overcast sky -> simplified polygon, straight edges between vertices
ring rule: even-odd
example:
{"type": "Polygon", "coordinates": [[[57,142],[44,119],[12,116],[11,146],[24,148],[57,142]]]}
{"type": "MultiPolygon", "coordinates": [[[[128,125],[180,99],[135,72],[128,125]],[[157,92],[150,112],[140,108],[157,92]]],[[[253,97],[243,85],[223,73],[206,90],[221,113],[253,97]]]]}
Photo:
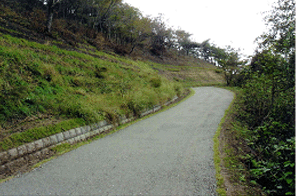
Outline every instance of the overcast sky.
{"type": "Polygon", "coordinates": [[[179,27],[189,33],[193,34],[191,38],[197,42],[201,42],[207,39],[211,39],[210,43],[214,43],[218,46],[222,47],[229,45],[237,49],[240,48],[245,55],[252,55],[255,49],[254,40],[265,31],[265,23],[263,20],[262,12],[271,10],[271,5],[277,0],[177,0],[125,0],[123,1],[139,9],[145,16],[150,15],[153,17],[158,15],[158,13],[163,13],[166,20],[168,20],[168,24],[176,29],[179,27]]]}

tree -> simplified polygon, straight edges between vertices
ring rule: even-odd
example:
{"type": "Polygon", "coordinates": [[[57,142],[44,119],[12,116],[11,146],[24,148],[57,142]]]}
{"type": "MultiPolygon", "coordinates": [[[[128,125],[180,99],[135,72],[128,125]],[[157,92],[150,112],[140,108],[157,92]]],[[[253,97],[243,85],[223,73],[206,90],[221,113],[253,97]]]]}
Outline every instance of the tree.
{"type": "Polygon", "coordinates": [[[256,54],[253,58],[249,70],[249,79],[245,81],[243,99],[243,110],[241,118],[248,124],[252,136],[250,142],[251,148],[257,151],[259,157],[253,157],[249,162],[249,166],[254,179],[264,188],[268,195],[293,195],[295,192],[295,77],[295,5],[294,1],[286,0],[279,0],[272,10],[265,18],[267,22],[268,31],[257,39],[258,47],[256,54]]]}
{"type": "Polygon", "coordinates": [[[171,28],[169,28],[165,31],[167,32],[166,35],[165,40],[166,46],[168,50],[175,48],[176,44],[175,39],[175,31],[171,28]]]}
{"type": "Polygon", "coordinates": [[[150,39],[150,45],[151,49],[149,50],[153,53],[152,54],[159,56],[163,54],[165,50],[166,42],[168,33],[166,25],[164,21],[163,16],[162,14],[159,14],[159,16],[152,19],[152,23],[151,25],[152,31],[150,39]]]}
{"type": "Polygon", "coordinates": [[[227,53],[226,53],[225,49],[220,48],[216,46],[214,45],[215,44],[211,45],[211,55],[213,59],[212,61],[214,62],[211,62],[216,64],[216,66],[219,66],[218,62],[227,57],[227,53]]]}
{"type": "Polygon", "coordinates": [[[144,45],[146,40],[147,40],[150,35],[151,37],[151,21],[149,18],[143,17],[143,18],[136,20],[134,24],[135,24],[133,33],[134,35],[134,37],[131,44],[132,46],[130,53],[131,54],[135,48],[136,47],[141,45],[142,46],[144,45]]]}
{"type": "Polygon", "coordinates": [[[138,9],[133,7],[128,4],[123,3],[119,5],[114,9],[114,13],[117,13],[111,15],[109,21],[112,28],[112,33],[115,38],[116,44],[119,37],[121,40],[121,45],[125,45],[125,48],[128,44],[131,48],[129,54],[133,52],[136,47],[141,46],[148,45],[147,41],[149,36],[151,35],[152,27],[151,28],[152,23],[151,19],[147,17],[143,17],[141,13],[138,9]]]}
{"type": "Polygon", "coordinates": [[[211,47],[210,42],[209,44],[210,39],[208,39],[204,41],[200,44],[201,54],[204,59],[204,60],[209,61],[209,58],[212,56],[211,51],[211,47]]]}
{"type": "Polygon", "coordinates": [[[51,32],[52,22],[53,21],[54,9],[57,7],[58,3],[59,3],[63,0],[48,0],[45,2],[47,6],[47,19],[46,26],[46,30],[49,34],[51,32]]]}
{"type": "Polygon", "coordinates": [[[185,50],[187,55],[189,54],[189,49],[191,49],[191,44],[192,42],[190,41],[190,37],[192,34],[186,32],[186,31],[180,29],[175,32],[177,41],[177,47],[179,52],[179,56],[180,54],[182,49],[184,49],[185,50]]]}
{"type": "Polygon", "coordinates": [[[246,65],[246,62],[242,60],[240,60],[240,56],[238,52],[239,51],[237,51],[229,46],[228,46],[226,50],[225,56],[223,59],[218,60],[219,65],[221,66],[224,72],[225,77],[227,84],[227,86],[232,85],[236,85],[237,81],[236,80],[238,76],[238,75],[242,70],[244,65],[246,65]]]}
{"type": "Polygon", "coordinates": [[[199,45],[195,42],[189,41],[188,42],[184,42],[182,43],[182,47],[185,51],[187,56],[189,56],[189,53],[193,51],[193,49],[197,48],[198,46],[199,45]]]}
{"type": "Polygon", "coordinates": [[[267,16],[265,17],[267,28],[268,26],[269,31],[265,33],[256,40],[259,42],[259,49],[269,48],[274,47],[275,51],[285,55],[285,58],[288,58],[294,55],[295,57],[295,2],[287,0],[278,0],[277,5],[273,6],[273,11],[267,12],[267,16]]]}
{"type": "Polygon", "coordinates": [[[251,68],[253,72],[258,72],[260,77],[262,76],[268,78],[271,82],[271,106],[273,109],[274,101],[278,95],[277,94],[290,90],[294,88],[295,82],[295,22],[295,5],[294,1],[283,0],[279,0],[277,4],[269,14],[271,14],[265,17],[269,31],[265,33],[257,39],[259,43],[257,54],[252,58],[251,68]]]}

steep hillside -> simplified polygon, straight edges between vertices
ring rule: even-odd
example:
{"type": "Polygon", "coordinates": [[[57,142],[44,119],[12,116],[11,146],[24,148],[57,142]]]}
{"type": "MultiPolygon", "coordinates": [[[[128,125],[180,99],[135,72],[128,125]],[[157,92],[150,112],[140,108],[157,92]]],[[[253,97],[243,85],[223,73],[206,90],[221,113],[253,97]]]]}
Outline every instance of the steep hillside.
{"type": "Polygon", "coordinates": [[[174,96],[183,92],[182,86],[165,78],[158,75],[156,71],[151,68],[149,64],[138,61],[133,61],[127,58],[109,55],[95,50],[89,54],[85,54],[81,52],[64,50],[52,45],[46,45],[17,38],[9,35],[1,34],[0,43],[0,63],[1,67],[0,72],[0,120],[2,128],[1,134],[1,138],[5,138],[8,133],[12,133],[20,130],[16,129],[16,125],[24,123],[31,117],[35,116],[35,120],[53,118],[57,121],[64,119],[79,118],[86,122],[92,122],[104,119],[114,120],[120,114],[137,113],[141,110],[150,106],[166,101],[174,96]]]}
{"type": "MultiPolygon", "coordinates": [[[[105,40],[93,40],[81,38],[74,43],[70,35],[63,33],[56,35],[46,35],[42,33],[38,33],[38,29],[34,29],[27,19],[22,18],[14,11],[6,7],[0,7],[2,11],[0,15],[0,144],[0,151],[19,144],[10,138],[15,134],[32,130],[39,127],[45,127],[45,131],[54,133],[64,129],[68,129],[104,119],[115,122],[119,115],[130,114],[138,115],[141,110],[164,102],[177,95],[183,94],[188,86],[219,84],[224,83],[223,75],[214,66],[202,60],[190,57],[171,55],[167,54],[161,57],[142,55],[138,50],[131,56],[120,56],[117,48],[112,43],[105,40]]],[[[26,142],[26,137],[17,139],[26,142]]],[[[45,133],[36,131],[36,135],[45,133]]]]}

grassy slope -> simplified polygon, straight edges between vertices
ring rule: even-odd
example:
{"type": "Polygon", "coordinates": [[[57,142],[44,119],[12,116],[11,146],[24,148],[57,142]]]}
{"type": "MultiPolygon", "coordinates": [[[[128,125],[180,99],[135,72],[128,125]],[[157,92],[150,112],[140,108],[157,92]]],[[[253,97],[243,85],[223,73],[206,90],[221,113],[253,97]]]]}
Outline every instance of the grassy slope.
{"type": "MultiPolygon", "coordinates": [[[[74,51],[70,51],[64,50],[52,45],[46,45],[21,39],[8,35],[0,34],[0,88],[1,92],[0,97],[0,120],[2,127],[6,129],[10,124],[15,125],[18,119],[23,119],[27,117],[40,114],[47,114],[51,116],[58,116],[64,119],[78,118],[83,120],[82,122],[92,122],[104,119],[111,120],[115,120],[118,115],[127,114],[132,112],[137,113],[141,110],[166,101],[176,95],[182,93],[183,89],[181,85],[175,82],[171,82],[165,78],[158,75],[147,63],[136,61],[121,57],[109,55],[102,52],[96,51],[92,52],[96,57],[86,54],[74,51]]],[[[9,132],[2,133],[2,139],[14,131],[8,128],[9,132]]]]}
{"type": "Polygon", "coordinates": [[[163,60],[152,57],[147,59],[140,56],[133,58],[142,60],[132,60],[131,58],[119,56],[111,52],[106,53],[101,51],[82,38],[74,46],[57,33],[52,37],[45,37],[34,30],[28,18],[23,18],[9,8],[2,5],[0,15],[0,152],[36,139],[79,126],[104,119],[115,122],[119,115],[132,113],[137,114],[143,109],[162,103],[176,95],[182,94],[187,86],[209,85],[219,83],[224,83],[223,77],[215,67],[202,60],[186,57],[168,57],[163,60]]]}
{"type": "Polygon", "coordinates": [[[154,68],[158,70],[165,75],[171,80],[176,81],[182,84],[182,85],[186,87],[203,86],[222,84],[225,82],[223,75],[222,75],[220,70],[214,67],[213,65],[207,64],[209,66],[205,67],[201,67],[200,65],[202,65],[206,64],[206,63],[200,60],[201,61],[197,63],[193,66],[189,66],[183,65],[180,66],[176,65],[153,65],[154,68]]]}

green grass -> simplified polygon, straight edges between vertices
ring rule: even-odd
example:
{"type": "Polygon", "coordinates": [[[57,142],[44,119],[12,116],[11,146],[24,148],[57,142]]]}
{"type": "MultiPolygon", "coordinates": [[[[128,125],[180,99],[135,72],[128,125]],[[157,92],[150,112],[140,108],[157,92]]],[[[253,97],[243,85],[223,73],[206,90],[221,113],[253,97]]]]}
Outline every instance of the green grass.
{"type": "Polygon", "coordinates": [[[239,195],[264,195],[260,187],[250,180],[250,174],[244,162],[246,158],[247,153],[246,144],[243,142],[246,137],[246,127],[238,121],[237,121],[236,117],[238,114],[239,100],[241,88],[221,86],[221,85],[217,87],[224,88],[233,92],[235,96],[220,123],[217,131],[213,139],[214,141],[214,161],[216,170],[217,188],[217,193],[220,195],[226,195],[225,179],[227,178],[228,185],[231,192],[226,194],[239,195]],[[221,139],[221,134],[223,131],[223,136],[221,139]],[[224,175],[221,173],[222,167],[224,175]]]}
{"type": "Polygon", "coordinates": [[[72,147],[71,144],[67,143],[62,143],[64,144],[60,144],[56,146],[51,148],[51,150],[52,150],[56,153],[61,154],[68,150],[69,149],[73,148],[72,147]]]}
{"type": "MultiPolygon", "coordinates": [[[[71,119],[63,121],[55,125],[51,125],[25,130],[27,131],[12,134],[4,139],[3,141],[0,141],[0,152],[5,151],[12,148],[17,147],[26,143],[32,142],[36,140],[44,138],[64,131],[69,130],[73,128],[77,128],[77,127],[86,125],[86,122],[81,118],[77,118],[75,119],[71,119]]],[[[194,94],[192,91],[188,97],[188,98],[194,94]]],[[[169,108],[172,107],[171,105],[169,108]]]]}
{"type": "MultiPolygon", "coordinates": [[[[51,150],[55,153],[52,157],[45,159],[32,166],[31,169],[37,168],[41,166],[43,164],[51,160],[56,158],[61,155],[78,148],[79,147],[92,142],[101,138],[103,138],[114,133],[124,129],[142,120],[144,120],[150,117],[167,110],[183,102],[191,97],[195,94],[195,90],[189,89],[190,91],[188,95],[177,103],[174,103],[168,106],[164,106],[161,110],[143,117],[135,120],[135,121],[130,122],[119,126],[107,133],[102,133],[86,140],[75,144],[71,145],[67,143],[60,144],[51,148],[51,150]]],[[[10,176],[10,177],[4,179],[0,179],[0,184],[14,178],[14,176],[10,176]]]]}
{"type": "Polygon", "coordinates": [[[114,121],[120,116],[133,113],[137,115],[142,110],[164,103],[176,95],[180,96],[187,87],[208,85],[216,83],[213,76],[208,78],[212,81],[203,82],[202,72],[213,71],[214,66],[208,64],[201,60],[195,63],[191,60],[184,58],[185,66],[165,65],[147,61],[134,60],[111,53],[100,52],[94,47],[85,43],[77,44],[81,47],[68,50],[60,48],[56,44],[65,45],[59,40],[47,41],[43,44],[12,36],[4,33],[0,33],[0,136],[5,135],[0,140],[0,152],[62,131],[62,127],[69,129],[79,126],[103,120],[114,121]],[[54,126],[38,127],[11,134],[11,127],[19,126],[18,122],[32,116],[37,116],[43,114],[51,116],[62,117],[64,121],[54,126]],[[200,73],[197,77],[179,82],[174,80],[165,74],[179,74],[185,71],[192,73],[192,69],[200,73]],[[160,68],[166,73],[161,75],[154,68],[160,68]]]}
{"type": "Polygon", "coordinates": [[[133,121],[119,126],[107,133],[103,133],[95,136],[86,140],[73,145],[71,145],[67,143],[61,144],[52,148],[51,149],[56,153],[59,155],[63,154],[79,147],[86,144],[90,143],[95,140],[105,137],[119,131],[124,129],[140,121],[144,120],[162,112],[163,112],[185,101],[191,97],[195,94],[195,91],[191,89],[189,89],[190,91],[188,95],[177,103],[174,103],[168,106],[163,106],[163,108],[161,110],[143,117],[135,120],[133,121]]]}
{"type": "Polygon", "coordinates": [[[222,85],[226,84],[223,74],[219,72],[220,70],[216,68],[212,65],[208,63],[208,67],[189,66],[183,65],[179,66],[173,65],[175,66],[166,65],[164,66],[160,64],[154,63],[150,66],[158,70],[163,75],[177,82],[184,87],[188,88],[192,87],[205,86],[222,85]]]}
{"type": "Polygon", "coordinates": [[[214,143],[214,148],[213,146],[214,152],[214,161],[216,172],[217,188],[216,190],[219,195],[224,196],[226,195],[226,192],[224,184],[224,178],[221,174],[221,158],[219,146],[220,146],[219,139],[220,134],[222,127],[225,122],[226,117],[229,115],[231,108],[232,108],[236,97],[234,95],[234,97],[228,108],[225,112],[225,113],[218,126],[218,128],[215,134],[213,139],[214,143]]]}
{"type": "Polygon", "coordinates": [[[55,125],[51,125],[45,126],[40,127],[27,130],[26,131],[12,134],[4,139],[3,141],[0,141],[0,152],[5,151],[12,148],[17,147],[26,143],[29,143],[39,139],[43,138],[65,131],[85,125],[85,121],[84,123],[83,119],[80,119],[76,118],[78,119],[72,119],[63,121],[55,125]]]}
{"type": "Polygon", "coordinates": [[[180,68],[165,68],[169,71],[174,72],[180,72],[180,68]]]}
{"type": "Polygon", "coordinates": [[[102,120],[107,116],[127,114],[135,110],[140,110],[166,101],[174,96],[178,93],[175,89],[182,90],[177,83],[160,76],[146,62],[135,61],[119,56],[114,56],[97,51],[96,55],[104,58],[98,58],[90,55],[75,51],[69,51],[61,49],[53,45],[46,45],[17,38],[5,34],[1,34],[0,41],[0,90],[5,93],[0,96],[0,122],[2,125],[7,121],[11,121],[14,119],[21,119],[39,113],[52,113],[59,116],[63,115],[69,118],[82,118],[86,121],[91,122],[102,120]]]}
{"type": "Polygon", "coordinates": [[[24,132],[11,134],[0,140],[0,151],[6,150],[62,131],[62,127],[65,130],[103,120],[115,121],[119,116],[133,113],[137,115],[144,109],[150,108],[154,105],[162,104],[169,100],[176,95],[181,95],[185,90],[182,85],[177,82],[168,80],[168,79],[158,74],[156,70],[152,69],[148,62],[136,61],[116,55],[112,55],[99,51],[91,51],[92,54],[87,54],[76,51],[70,51],[62,49],[50,44],[42,44],[14,37],[0,32],[0,91],[4,93],[0,93],[0,126],[4,129],[10,126],[14,121],[24,119],[31,116],[37,116],[40,114],[44,114],[62,117],[66,120],[55,126],[40,127],[22,131],[24,132]]]}

